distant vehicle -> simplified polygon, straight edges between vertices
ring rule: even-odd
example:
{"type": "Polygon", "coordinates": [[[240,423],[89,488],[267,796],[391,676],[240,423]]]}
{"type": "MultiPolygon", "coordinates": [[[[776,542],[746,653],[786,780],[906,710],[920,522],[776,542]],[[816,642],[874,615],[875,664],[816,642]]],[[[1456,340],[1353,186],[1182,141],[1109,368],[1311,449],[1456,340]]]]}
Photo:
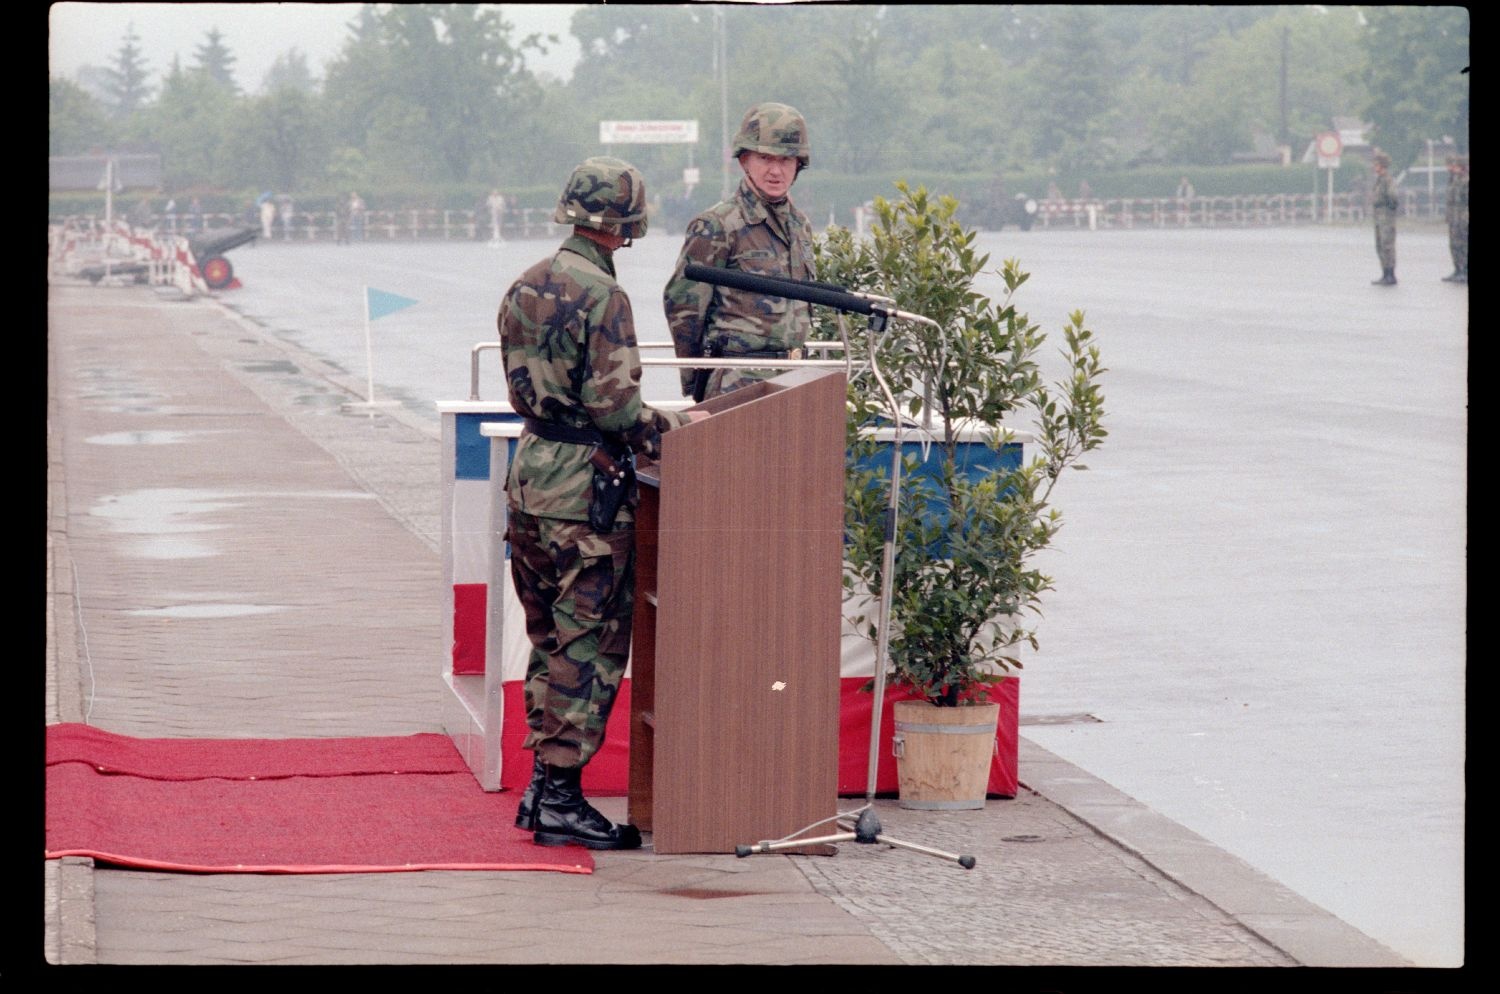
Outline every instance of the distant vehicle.
{"type": "Polygon", "coordinates": [[[984,230],[999,231],[1008,225],[1018,226],[1023,231],[1031,230],[1039,209],[1038,201],[1024,193],[1018,193],[1011,197],[1000,194],[992,199],[985,198],[977,199],[964,215],[964,221],[984,230]]]}
{"type": "Polygon", "coordinates": [[[1007,224],[1018,225],[1022,231],[1029,231],[1033,224],[1038,210],[1037,201],[1023,193],[1017,193],[1013,199],[1000,205],[992,221],[993,230],[1000,231],[1007,224]]]}

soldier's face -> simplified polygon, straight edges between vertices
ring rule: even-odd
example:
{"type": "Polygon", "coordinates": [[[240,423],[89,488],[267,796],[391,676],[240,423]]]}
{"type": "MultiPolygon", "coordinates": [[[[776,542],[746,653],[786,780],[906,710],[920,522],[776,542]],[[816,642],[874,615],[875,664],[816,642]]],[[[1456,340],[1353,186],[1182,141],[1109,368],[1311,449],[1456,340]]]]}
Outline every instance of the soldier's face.
{"type": "Polygon", "coordinates": [[[739,160],[742,168],[754,186],[769,199],[778,200],[785,196],[794,182],[797,174],[797,158],[793,156],[775,156],[757,152],[747,151],[740,155],[739,160]]]}

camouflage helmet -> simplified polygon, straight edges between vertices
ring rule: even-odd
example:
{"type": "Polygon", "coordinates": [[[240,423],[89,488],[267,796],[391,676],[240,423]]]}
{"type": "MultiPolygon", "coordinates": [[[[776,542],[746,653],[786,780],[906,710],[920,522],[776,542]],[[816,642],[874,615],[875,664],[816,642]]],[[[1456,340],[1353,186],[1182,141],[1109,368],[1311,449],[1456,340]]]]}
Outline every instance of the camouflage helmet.
{"type": "Polygon", "coordinates": [[[1389,168],[1391,164],[1391,159],[1388,153],[1377,148],[1373,153],[1372,159],[1375,164],[1384,168],[1389,168]]]}
{"type": "Polygon", "coordinates": [[[776,156],[796,156],[800,169],[810,165],[810,146],[805,118],[794,108],[783,103],[768,102],[754,105],[745,113],[732,147],[735,157],[746,150],[776,156]]]}
{"type": "Polygon", "coordinates": [[[643,236],[648,229],[645,182],[639,170],[628,162],[617,158],[600,156],[587,159],[576,167],[563,190],[553,217],[555,223],[585,227],[619,235],[631,239],[643,236]]]}

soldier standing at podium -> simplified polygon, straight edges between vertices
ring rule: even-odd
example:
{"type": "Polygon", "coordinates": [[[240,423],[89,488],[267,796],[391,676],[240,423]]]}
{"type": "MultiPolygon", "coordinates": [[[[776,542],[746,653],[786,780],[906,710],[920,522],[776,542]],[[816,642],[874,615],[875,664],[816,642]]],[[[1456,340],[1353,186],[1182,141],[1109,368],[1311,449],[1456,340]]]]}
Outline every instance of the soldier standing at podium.
{"type": "Polygon", "coordinates": [[[587,802],[581,788],[582,770],[601,745],[630,650],[634,584],[633,453],[658,456],[662,433],[707,415],[661,412],[643,404],[640,392],[641,369],[629,300],[615,278],[613,252],[646,232],[646,193],[641,172],[623,160],[600,156],[580,163],[566,184],[553,219],[573,229],[556,253],[529,268],[507,291],[497,316],[511,405],[525,420],[506,485],[513,582],[524,610],[532,647],[524,689],[529,733],[524,746],[534,752],[533,776],[521,799],[516,825],[531,830],[538,845],[577,845],[600,850],[638,848],[642,837],[634,826],[613,824],[587,802]]]}
{"type": "MultiPolygon", "coordinates": [[[[789,198],[790,188],[811,159],[805,118],[795,108],[779,103],[761,103],[746,111],[732,148],[745,174],[735,194],[694,218],[689,225],[674,275],[663,293],[666,316],[678,357],[800,359],[802,347],[813,327],[810,303],[701,283],[682,275],[688,263],[740,270],[750,274],[803,281],[813,279],[811,223],[789,198]]],[[[682,370],[683,393],[700,401],[774,375],[775,370],[722,369],[682,370]]]]}

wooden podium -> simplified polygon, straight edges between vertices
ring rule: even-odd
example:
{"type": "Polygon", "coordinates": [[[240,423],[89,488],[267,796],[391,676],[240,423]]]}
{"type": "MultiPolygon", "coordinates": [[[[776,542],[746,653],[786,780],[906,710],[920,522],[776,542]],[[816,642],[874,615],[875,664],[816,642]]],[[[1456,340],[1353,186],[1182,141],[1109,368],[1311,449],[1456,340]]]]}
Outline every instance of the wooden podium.
{"type": "Polygon", "coordinates": [[[630,735],[629,818],[641,831],[651,831],[656,853],[734,852],[736,846],[781,838],[836,815],[837,790],[846,380],[841,372],[804,368],[703,403],[715,416],[664,434],[661,462],[640,467],[641,504],[637,512],[637,593],[633,633],[630,735]]]}

